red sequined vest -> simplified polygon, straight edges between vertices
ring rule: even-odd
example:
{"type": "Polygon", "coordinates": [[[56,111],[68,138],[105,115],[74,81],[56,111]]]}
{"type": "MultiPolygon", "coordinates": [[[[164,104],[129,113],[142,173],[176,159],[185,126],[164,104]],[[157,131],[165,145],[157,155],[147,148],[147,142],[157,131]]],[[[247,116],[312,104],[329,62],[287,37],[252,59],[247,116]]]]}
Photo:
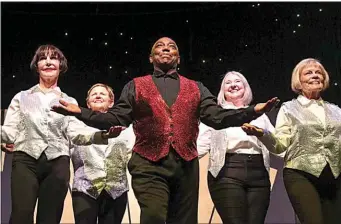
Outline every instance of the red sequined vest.
{"type": "Polygon", "coordinates": [[[199,114],[198,108],[200,101],[200,92],[196,82],[179,75],[180,81],[180,88],[178,96],[173,105],[170,108],[163,99],[152,79],[152,75],[148,75],[134,79],[135,88],[136,108],[134,108],[134,121],[133,126],[136,137],[135,145],[133,151],[145,158],[152,161],[157,161],[169,154],[169,150],[171,145],[175,150],[184,160],[189,161],[197,157],[198,155],[196,146],[196,142],[198,134],[199,114]]]}

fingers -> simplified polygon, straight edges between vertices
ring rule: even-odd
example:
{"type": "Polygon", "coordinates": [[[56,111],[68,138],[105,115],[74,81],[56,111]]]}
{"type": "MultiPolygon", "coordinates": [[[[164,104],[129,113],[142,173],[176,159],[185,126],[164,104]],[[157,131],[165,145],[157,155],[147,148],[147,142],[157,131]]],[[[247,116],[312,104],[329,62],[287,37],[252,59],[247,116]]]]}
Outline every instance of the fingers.
{"type": "Polygon", "coordinates": [[[251,128],[256,127],[248,123],[245,123],[245,125],[244,123],[242,127],[249,128],[251,128]]]}
{"type": "Polygon", "coordinates": [[[58,106],[52,106],[50,110],[57,113],[65,115],[68,115],[68,111],[65,106],[60,105],[58,106]]]}
{"type": "Polygon", "coordinates": [[[278,97],[274,97],[270,100],[274,102],[278,100],[278,97]]]}
{"type": "Polygon", "coordinates": [[[279,97],[275,97],[267,101],[263,108],[264,113],[265,112],[270,112],[274,107],[275,109],[276,105],[281,101],[277,98],[279,97]]]}
{"type": "Polygon", "coordinates": [[[275,106],[281,101],[277,98],[279,97],[274,97],[266,102],[268,103],[266,104],[270,104],[269,103],[274,105],[275,106]]]}
{"type": "Polygon", "coordinates": [[[249,128],[245,126],[241,126],[242,130],[246,132],[247,132],[249,128]]]}
{"type": "Polygon", "coordinates": [[[59,102],[60,104],[66,107],[67,107],[69,103],[66,101],[62,99],[60,99],[59,102]]]}
{"type": "Polygon", "coordinates": [[[248,135],[252,135],[254,133],[254,129],[253,131],[250,127],[243,126],[241,127],[244,132],[248,135]]]}
{"type": "Polygon", "coordinates": [[[261,129],[253,125],[246,123],[245,124],[244,123],[242,127],[241,125],[242,130],[248,134],[255,135],[253,134],[261,133],[262,131],[261,129]]]}
{"type": "Polygon", "coordinates": [[[5,152],[6,153],[13,153],[14,149],[14,144],[9,144],[1,143],[1,151],[5,152]]]}
{"type": "Polygon", "coordinates": [[[119,130],[119,127],[115,126],[111,127],[110,126],[109,132],[114,132],[119,130]]]}
{"type": "Polygon", "coordinates": [[[277,97],[274,97],[272,98],[268,100],[267,100],[266,104],[273,104],[277,99],[277,97]]]}
{"type": "Polygon", "coordinates": [[[118,131],[122,131],[126,129],[126,127],[122,126],[112,126],[111,128],[110,126],[109,132],[118,131]]]}
{"type": "Polygon", "coordinates": [[[14,147],[14,144],[6,144],[6,146],[5,146],[7,150],[8,150],[12,151],[14,147]]]}

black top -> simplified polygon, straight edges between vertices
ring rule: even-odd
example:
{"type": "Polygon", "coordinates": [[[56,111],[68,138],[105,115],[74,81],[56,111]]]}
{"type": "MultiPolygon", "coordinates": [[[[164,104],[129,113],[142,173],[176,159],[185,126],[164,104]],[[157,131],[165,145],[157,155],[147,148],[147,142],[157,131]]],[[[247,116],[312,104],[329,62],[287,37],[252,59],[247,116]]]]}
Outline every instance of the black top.
{"type": "MultiPolygon", "coordinates": [[[[240,126],[244,123],[249,122],[262,114],[256,114],[254,110],[254,105],[244,109],[224,109],[217,104],[216,97],[212,95],[208,89],[200,82],[197,83],[200,93],[200,104],[198,108],[198,116],[200,116],[200,121],[215,129],[221,129],[233,126],[240,126]]],[[[120,97],[116,104],[107,113],[95,112],[89,109],[83,108],[81,106],[81,114],[76,117],[82,120],[89,125],[103,130],[107,130],[112,126],[120,125],[128,127],[134,120],[133,113],[135,106],[135,85],[133,80],[124,86],[120,97]]],[[[175,69],[165,73],[161,71],[155,70],[152,76],[152,79],[165,102],[170,107],[175,101],[178,95],[180,88],[179,76],[175,69]]]]}

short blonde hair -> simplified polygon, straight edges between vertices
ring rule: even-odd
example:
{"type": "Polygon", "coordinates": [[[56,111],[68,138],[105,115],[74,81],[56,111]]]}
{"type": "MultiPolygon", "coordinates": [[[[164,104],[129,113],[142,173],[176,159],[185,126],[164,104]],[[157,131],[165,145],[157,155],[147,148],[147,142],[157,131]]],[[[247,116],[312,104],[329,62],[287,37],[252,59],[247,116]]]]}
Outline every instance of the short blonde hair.
{"type": "Polygon", "coordinates": [[[111,87],[105,84],[100,83],[96,83],[98,84],[95,84],[91,87],[90,88],[87,93],[86,103],[87,102],[88,104],[88,99],[89,101],[91,91],[96,87],[100,86],[105,88],[108,92],[109,93],[109,97],[114,103],[115,94],[114,96],[113,89],[111,87]]]}
{"type": "Polygon", "coordinates": [[[300,79],[300,75],[304,68],[309,65],[313,64],[318,65],[322,72],[323,77],[324,75],[323,87],[322,91],[326,90],[329,86],[329,82],[330,80],[328,72],[326,71],[324,67],[320,62],[319,60],[312,58],[308,58],[302,60],[297,64],[293,70],[292,74],[291,83],[291,88],[295,93],[300,94],[301,94],[302,90],[302,87],[300,79]]]}
{"type": "Polygon", "coordinates": [[[241,80],[244,86],[245,90],[242,100],[244,105],[249,105],[251,102],[253,98],[252,91],[250,86],[246,78],[240,73],[235,71],[231,71],[226,73],[221,83],[221,87],[218,95],[217,100],[218,105],[222,106],[226,105],[227,102],[225,98],[224,89],[225,81],[228,76],[233,75],[237,75],[241,80]]]}

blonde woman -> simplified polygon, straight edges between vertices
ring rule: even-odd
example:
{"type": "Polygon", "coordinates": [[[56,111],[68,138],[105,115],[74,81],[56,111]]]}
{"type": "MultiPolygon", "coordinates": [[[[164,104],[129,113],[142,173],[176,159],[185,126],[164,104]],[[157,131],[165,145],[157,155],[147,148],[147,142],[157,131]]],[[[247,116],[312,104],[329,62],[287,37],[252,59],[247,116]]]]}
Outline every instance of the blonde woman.
{"type": "MultiPolygon", "coordinates": [[[[269,152],[265,146],[255,136],[249,136],[239,127],[231,127],[220,130],[215,130],[201,123],[199,127],[199,136],[197,142],[198,146],[199,158],[209,152],[208,185],[212,200],[224,224],[242,224],[246,223],[259,224],[263,224],[269,204],[270,194],[269,167],[270,169],[269,152]]],[[[252,91],[245,77],[240,72],[231,71],[226,74],[221,84],[220,91],[218,95],[218,104],[226,109],[236,109],[245,108],[249,106],[252,100],[252,91]]],[[[272,131],[273,127],[268,117],[264,114],[251,122],[253,124],[272,131]]]]}
{"type": "Polygon", "coordinates": [[[275,132],[272,134],[263,129],[247,124],[242,127],[248,134],[258,136],[261,141],[276,153],[286,152],[283,174],[284,183],[290,200],[295,211],[301,223],[335,224],[340,222],[341,218],[341,191],[340,187],[341,157],[341,108],[322,99],[321,93],[329,87],[329,76],[323,65],[317,60],[312,58],[308,58],[299,62],[294,69],[292,73],[291,87],[294,92],[298,94],[297,98],[287,102],[283,103],[279,111],[276,123],[275,132]]]}

